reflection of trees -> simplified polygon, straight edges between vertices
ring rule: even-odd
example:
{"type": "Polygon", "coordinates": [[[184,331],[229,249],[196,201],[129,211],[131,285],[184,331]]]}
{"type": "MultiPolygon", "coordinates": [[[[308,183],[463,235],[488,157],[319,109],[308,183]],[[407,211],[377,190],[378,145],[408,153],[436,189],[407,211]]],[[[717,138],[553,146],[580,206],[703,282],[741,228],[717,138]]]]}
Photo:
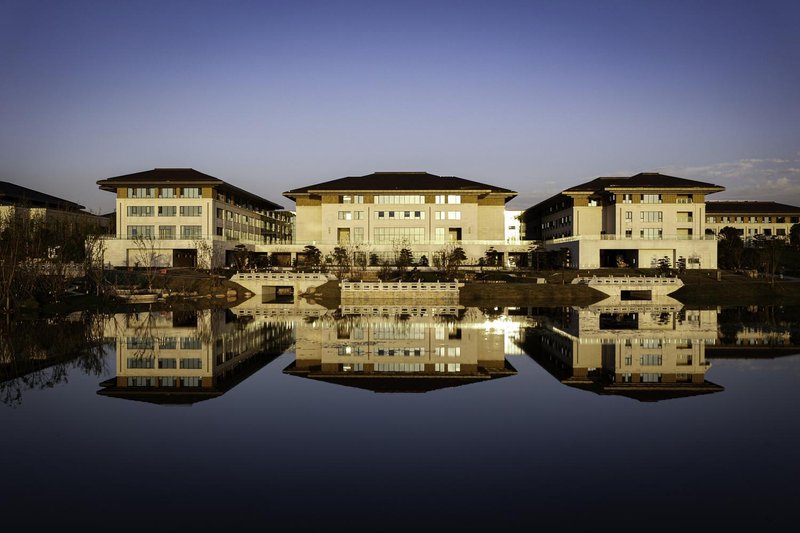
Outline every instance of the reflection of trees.
{"type": "Polygon", "coordinates": [[[88,375],[99,375],[106,370],[105,347],[103,332],[103,316],[96,314],[84,313],[77,317],[30,321],[18,321],[0,324],[0,401],[8,405],[15,406],[21,404],[23,392],[27,390],[51,388],[60,383],[66,383],[70,369],[76,369],[88,375]]]}

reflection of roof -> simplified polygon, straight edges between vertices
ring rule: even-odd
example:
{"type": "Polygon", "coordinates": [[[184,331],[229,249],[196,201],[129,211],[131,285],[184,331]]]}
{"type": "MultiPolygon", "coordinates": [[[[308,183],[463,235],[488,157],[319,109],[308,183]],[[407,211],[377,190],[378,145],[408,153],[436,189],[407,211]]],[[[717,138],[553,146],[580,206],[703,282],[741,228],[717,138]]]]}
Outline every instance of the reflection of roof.
{"type": "Polygon", "coordinates": [[[100,383],[101,389],[97,391],[99,395],[164,405],[169,404],[183,404],[187,405],[221,396],[258,371],[284,352],[289,343],[259,352],[241,361],[236,365],[226,371],[213,377],[213,386],[209,388],[139,387],[119,387],[115,377],[100,383]]]}
{"type": "Polygon", "coordinates": [[[706,214],[713,214],[796,214],[800,213],[800,207],[769,201],[708,201],[706,204],[706,214]]]}
{"type": "Polygon", "coordinates": [[[612,395],[623,396],[643,402],[654,402],[714,393],[723,391],[725,388],[708,381],[701,383],[648,383],[622,384],[618,383],[606,384],[595,381],[588,381],[583,379],[573,382],[569,379],[562,381],[565,385],[593,392],[600,395],[612,395]]]}
{"type": "Polygon", "coordinates": [[[4,204],[19,205],[25,207],[43,207],[54,208],[72,211],[79,211],[85,208],[82,205],[44,193],[37,191],[5,181],[0,181],[0,203],[4,204]]]}
{"type": "Polygon", "coordinates": [[[156,186],[171,185],[202,185],[222,187],[250,200],[262,204],[269,210],[282,209],[282,206],[249,192],[232,185],[220,179],[198,171],[192,168],[155,168],[150,170],[108,178],[97,182],[101,190],[115,192],[117,187],[129,185],[152,185],[156,186]]]}
{"type": "Polygon", "coordinates": [[[535,361],[544,369],[564,385],[602,395],[614,395],[623,396],[643,402],[653,402],[712,393],[723,391],[724,387],[715,384],[708,381],[701,383],[609,383],[604,376],[580,377],[575,377],[571,367],[555,357],[545,354],[534,342],[535,335],[528,335],[520,347],[535,361]]]}
{"type": "Polygon", "coordinates": [[[189,388],[184,389],[178,388],[156,387],[117,387],[115,377],[100,383],[101,389],[97,391],[98,395],[162,405],[189,405],[221,396],[224,392],[215,389],[189,388]]]}
{"type": "Polygon", "coordinates": [[[508,189],[498,187],[453,176],[439,176],[425,172],[375,172],[375,173],[363,176],[350,176],[292,190],[285,192],[284,195],[291,198],[298,194],[303,194],[315,191],[478,191],[508,193],[510,197],[517,196],[515,192],[508,189]]]}
{"type": "Polygon", "coordinates": [[[513,366],[505,360],[504,369],[484,369],[482,373],[463,375],[422,374],[390,373],[372,373],[368,374],[319,372],[304,370],[297,370],[294,361],[284,369],[284,373],[338,385],[363,389],[378,393],[422,393],[492,380],[517,374],[513,366]]]}

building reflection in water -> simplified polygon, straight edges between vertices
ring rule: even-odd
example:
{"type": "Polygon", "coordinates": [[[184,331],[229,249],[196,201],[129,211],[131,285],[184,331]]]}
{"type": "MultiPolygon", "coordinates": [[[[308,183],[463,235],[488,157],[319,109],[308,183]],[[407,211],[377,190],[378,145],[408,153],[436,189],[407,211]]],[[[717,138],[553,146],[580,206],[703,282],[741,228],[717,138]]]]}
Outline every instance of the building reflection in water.
{"type": "Polygon", "coordinates": [[[723,387],[704,379],[711,364],[706,359],[706,345],[713,345],[717,337],[717,310],[688,310],[672,303],[661,305],[656,301],[620,303],[610,306],[595,305],[584,308],[541,309],[536,320],[537,326],[528,331],[522,347],[529,355],[564,384],[602,394],[620,395],[643,401],[656,401],[723,391],[723,387]]]}
{"type": "Polygon", "coordinates": [[[133,314],[118,314],[106,321],[105,336],[115,338],[117,376],[102,383],[101,395],[156,403],[189,404],[220,396],[270,362],[289,348],[293,341],[292,322],[285,319],[267,322],[244,318],[238,319],[232,314],[223,310],[202,310],[182,313],[176,312],[145,312],[133,314]]]}
{"type": "Polygon", "coordinates": [[[516,370],[506,360],[506,340],[519,326],[492,319],[475,308],[464,309],[458,306],[353,306],[342,306],[336,316],[327,315],[296,324],[296,360],[283,371],[287,374],[379,392],[422,392],[486,381],[516,374],[516,370]]]}

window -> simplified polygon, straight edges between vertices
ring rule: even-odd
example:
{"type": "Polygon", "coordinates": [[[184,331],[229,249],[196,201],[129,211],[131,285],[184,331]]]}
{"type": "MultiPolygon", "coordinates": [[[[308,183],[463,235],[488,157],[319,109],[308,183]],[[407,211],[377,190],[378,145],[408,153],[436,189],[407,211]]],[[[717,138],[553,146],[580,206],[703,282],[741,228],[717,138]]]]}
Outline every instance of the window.
{"type": "Polygon", "coordinates": [[[436,195],[435,198],[435,203],[438,204],[444,204],[446,203],[446,199],[445,195],[436,195]]]}
{"type": "Polygon", "coordinates": [[[182,337],[180,340],[180,345],[181,349],[199,349],[202,347],[202,343],[201,339],[194,337],[182,337]]]}
{"type": "Polygon", "coordinates": [[[643,239],[653,240],[656,239],[662,239],[662,228],[645,228],[640,230],[640,238],[643,239]]]}
{"type": "Polygon", "coordinates": [[[159,345],[160,349],[164,350],[175,349],[177,348],[177,338],[173,337],[164,337],[159,340],[159,345]]]}
{"type": "Polygon", "coordinates": [[[352,220],[352,212],[350,211],[338,211],[338,219],[341,220],[352,220]]]}
{"type": "Polygon", "coordinates": [[[148,217],[153,216],[153,206],[128,206],[127,211],[128,216],[132,216],[133,217],[137,216],[148,217]]]}
{"type": "Polygon", "coordinates": [[[786,231],[785,228],[777,228],[776,231],[776,235],[779,236],[784,236],[786,235],[786,231]]]}
{"type": "Polygon", "coordinates": [[[158,369],[173,369],[177,368],[177,360],[174,358],[160,358],[158,364],[158,369]]]}
{"type": "Polygon", "coordinates": [[[425,218],[423,211],[376,211],[375,214],[377,219],[381,220],[384,219],[400,220],[407,219],[415,219],[417,220],[425,218]]]}
{"type": "Polygon", "coordinates": [[[181,238],[186,239],[194,239],[201,238],[202,232],[201,234],[202,226],[198,225],[185,225],[181,227],[181,238]]]}
{"type": "Polygon", "coordinates": [[[196,187],[186,187],[182,189],[182,197],[187,198],[201,198],[201,189],[196,187]]]}
{"type": "Polygon", "coordinates": [[[691,194],[678,194],[676,199],[676,203],[681,204],[689,204],[693,203],[693,198],[691,194]]]}
{"type": "Polygon", "coordinates": [[[715,217],[713,216],[707,216],[706,218],[706,222],[709,223],[715,223],[715,217]]]}
{"type": "Polygon", "coordinates": [[[444,242],[445,240],[445,228],[435,228],[435,241],[440,242],[444,242]]]}
{"type": "Polygon", "coordinates": [[[177,212],[177,206],[158,206],[158,216],[176,216],[177,212]]]}
{"type": "Polygon", "coordinates": [[[159,239],[175,239],[176,235],[176,226],[172,225],[166,226],[161,225],[163,226],[159,226],[159,239]]]}
{"type": "Polygon", "coordinates": [[[424,228],[407,228],[385,227],[374,228],[374,241],[378,244],[382,244],[405,241],[412,243],[420,243],[424,241],[424,228]]]}
{"type": "Polygon", "coordinates": [[[662,222],[663,216],[662,211],[641,211],[640,214],[640,222],[662,222]]]}
{"type": "Polygon", "coordinates": [[[448,220],[460,220],[461,218],[461,212],[459,211],[448,211],[447,216],[448,220]]]}
{"type": "Polygon", "coordinates": [[[461,196],[459,195],[448,195],[447,198],[447,203],[450,204],[460,204],[461,202],[461,196]]]}
{"type": "Polygon", "coordinates": [[[445,220],[446,218],[446,216],[444,211],[435,211],[435,219],[438,220],[445,220]]]}
{"type": "Polygon", "coordinates": [[[626,230],[625,231],[625,238],[627,239],[631,239],[632,237],[632,230],[628,229],[626,230]]]}
{"type": "Polygon", "coordinates": [[[662,203],[662,194],[644,194],[640,196],[641,200],[641,203],[658,204],[662,203]]]}
{"type": "Polygon", "coordinates": [[[354,211],[353,214],[353,219],[358,220],[362,220],[364,212],[362,211],[354,211]]]}
{"type": "Polygon", "coordinates": [[[127,360],[127,368],[132,369],[150,369],[154,368],[154,357],[128,357],[127,360]]]}
{"type": "Polygon", "coordinates": [[[677,215],[676,221],[680,223],[681,222],[685,223],[686,222],[693,222],[693,213],[691,212],[678,212],[677,215]]]}
{"type": "Polygon", "coordinates": [[[353,203],[358,204],[364,204],[364,195],[341,195],[340,198],[340,203],[347,204],[353,203]]]}
{"type": "Polygon", "coordinates": [[[201,387],[201,377],[181,377],[181,383],[183,387],[201,387]]]}
{"type": "Polygon", "coordinates": [[[628,204],[632,203],[632,194],[623,194],[623,203],[628,204]]]}
{"type": "Polygon", "coordinates": [[[159,197],[162,198],[174,198],[175,196],[175,189],[171,187],[167,188],[161,188],[160,191],[159,197]]]}
{"type": "Polygon", "coordinates": [[[374,198],[374,204],[423,204],[425,199],[423,195],[376,195],[374,198]]]}
{"type": "Polygon", "coordinates": [[[129,238],[146,237],[154,237],[154,226],[150,225],[127,225],[127,234],[129,238]]]}
{"type": "Polygon", "coordinates": [[[353,228],[353,242],[356,243],[362,243],[364,240],[364,228],[362,227],[355,227],[357,228],[353,228]]]}
{"type": "Polygon", "coordinates": [[[202,216],[202,206],[180,206],[180,216],[202,216]]]}
{"type": "Polygon", "coordinates": [[[148,187],[142,187],[140,188],[128,188],[128,198],[154,198],[154,193],[155,189],[148,187]]]}
{"type": "Polygon", "coordinates": [[[127,386],[134,387],[150,387],[155,386],[155,378],[149,377],[138,376],[136,377],[127,377],[127,386]]]}
{"type": "Polygon", "coordinates": [[[628,222],[632,222],[632,211],[626,211],[625,214],[625,221],[628,222]]]}

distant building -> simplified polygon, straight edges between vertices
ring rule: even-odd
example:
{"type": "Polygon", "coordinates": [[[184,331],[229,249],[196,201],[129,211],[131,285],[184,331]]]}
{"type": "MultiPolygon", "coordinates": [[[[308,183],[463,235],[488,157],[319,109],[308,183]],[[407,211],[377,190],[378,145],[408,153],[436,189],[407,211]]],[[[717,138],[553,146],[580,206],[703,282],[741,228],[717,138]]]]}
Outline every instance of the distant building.
{"type": "Polygon", "coordinates": [[[800,207],[768,201],[716,201],[706,203],[706,235],[718,235],[724,227],[735,227],[747,244],[758,236],[771,237],[777,237],[787,239],[794,224],[800,223],[800,207]]]}
{"type": "Polygon", "coordinates": [[[85,207],[77,203],[8,182],[0,180],[0,222],[12,215],[26,215],[44,221],[54,221],[85,226],[88,231],[96,233],[105,233],[110,224],[107,218],[84,211],[85,207]]]}
{"type": "Polygon", "coordinates": [[[505,206],[517,193],[507,189],[452,176],[439,176],[424,172],[376,172],[370,175],[345,177],[288,191],[283,194],[296,202],[297,224],[296,243],[316,245],[325,255],[337,246],[352,246],[390,261],[400,248],[409,248],[417,260],[424,254],[430,259],[436,253],[449,245],[462,247],[469,259],[476,261],[492,246],[506,259],[524,251],[525,247],[518,243],[516,247],[509,246],[505,206]]]}
{"type": "Polygon", "coordinates": [[[525,238],[542,242],[546,249],[568,249],[570,265],[574,268],[588,268],[626,266],[647,268],[656,266],[660,258],[667,257],[673,266],[681,259],[686,260],[687,268],[717,268],[717,251],[716,238],[705,233],[706,195],[725,190],[718,185],[654,173],[641,173],[630,177],[601,177],[570,188],[526,210],[521,217],[526,226],[525,238]]]}
{"type": "Polygon", "coordinates": [[[259,245],[278,243],[292,243],[293,214],[277,204],[234,186],[220,179],[189,168],[156,168],[151,170],[99,180],[100,189],[116,193],[116,238],[108,241],[105,259],[115,266],[194,266],[217,267],[232,263],[231,255],[239,248],[255,252],[259,245]]]}

